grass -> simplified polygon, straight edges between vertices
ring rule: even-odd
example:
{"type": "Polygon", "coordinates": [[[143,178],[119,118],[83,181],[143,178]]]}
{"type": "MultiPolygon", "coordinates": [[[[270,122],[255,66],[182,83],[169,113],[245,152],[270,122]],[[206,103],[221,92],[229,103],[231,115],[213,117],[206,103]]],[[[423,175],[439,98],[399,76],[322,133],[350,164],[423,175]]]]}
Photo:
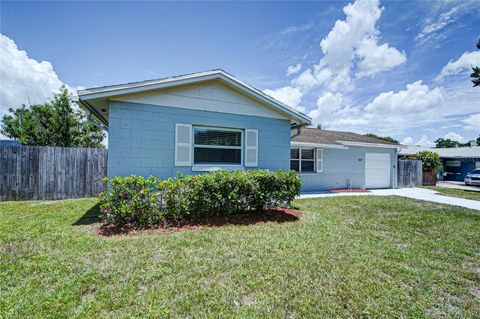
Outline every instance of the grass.
{"type": "Polygon", "coordinates": [[[443,195],[462,198],[480,201],[480,191],[457,189],[441,187],[425,187],[431,189],[443,195]]]}
{"type": "Polygon", "coordinates": [[[478,318],[480,310],[480,213],[472,210],[396,197],[378,197],[368,196],[298,200],[294,205],[306,215],[297,222],[266,223],[163,234],[153,231],[140,232],[129,236],[101,237],[97,235],[98,225],[96,199],[67,200],[56,202],[0,202],[0,317],[77,318],[126,318],[135,317],[246,318],[415,317],[447,317],[478,318]]]}

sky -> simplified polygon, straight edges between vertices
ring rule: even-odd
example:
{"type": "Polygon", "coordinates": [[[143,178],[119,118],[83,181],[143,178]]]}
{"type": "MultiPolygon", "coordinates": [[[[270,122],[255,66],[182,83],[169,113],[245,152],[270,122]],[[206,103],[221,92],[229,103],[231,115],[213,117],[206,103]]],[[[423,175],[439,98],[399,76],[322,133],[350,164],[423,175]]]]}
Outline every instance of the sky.
{"type": "Polygon", "coordinates": [[[279,2],[146,2],[115,1],[0,2],[0,114],[5,114],[10,107],[46,102],[63,83],[73,91],[77,89],[145,80],[220,68],[272,96],[312,117],[314,125],[321,124],[323,128],[391,136],[403,143],[431,146],[437,138],[448,138],[464,142],[480,136],[480,87],[473,88],[469,76],[472,65],[480,65],[480,51],[474,46],[480,37],[480,5],[479,1],[394,1],[356,0],[351,1],[279,2]]]}

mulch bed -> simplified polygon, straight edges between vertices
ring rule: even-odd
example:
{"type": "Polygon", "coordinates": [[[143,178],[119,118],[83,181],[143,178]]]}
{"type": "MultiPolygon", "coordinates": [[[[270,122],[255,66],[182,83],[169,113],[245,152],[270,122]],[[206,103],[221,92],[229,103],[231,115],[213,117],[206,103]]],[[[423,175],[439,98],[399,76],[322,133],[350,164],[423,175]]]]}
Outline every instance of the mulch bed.
{"type": "Polygon", "coordinates": [[[251,211],[243,213],[226,216],[218,216],[178,222],[177,224],[159,225],[155,227],[147,228],[139,230],[134,228],[130,225],[126,225],[122,227],[115,226],[110,224],[102,225],[98,234],[101,236],[126,235],[134,232],[145,231],[156,231],[164,233],[171,232],[178,232],[190,230],[200,230],[204,228],[222,227],[232,225],[251,225],[259,223],[272,222],[280,223],[298,221],[303,215],[303,214],[295,210],[287,208],[277,208],[258,213],[255,211],[251,211]]]}
{"type": "Polygon", "coordinates": [[[334,193],[366,193],[370,192],[368,190],[360,189],[330,189],[329,192],[334,193]]]}

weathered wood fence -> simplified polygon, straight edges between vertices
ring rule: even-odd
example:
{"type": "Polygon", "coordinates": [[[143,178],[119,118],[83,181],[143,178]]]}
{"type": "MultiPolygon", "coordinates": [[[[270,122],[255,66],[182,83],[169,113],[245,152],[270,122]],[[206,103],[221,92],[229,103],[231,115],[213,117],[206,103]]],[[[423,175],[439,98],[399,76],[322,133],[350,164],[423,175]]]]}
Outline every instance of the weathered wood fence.
{"type": "Polygon", "coordinates": [[[422,185],[422,161],[418,160],[398,160],[398,188],[410,188],[420,186],[422,185]]]}
{"type": "Polygon", "coordinates": [[[96,196],[102,189],[102,179],[107,175],[107,149],[84,148],[41,147],[20,146],[0,146],[0,200],[58,199],[96,196]]]}

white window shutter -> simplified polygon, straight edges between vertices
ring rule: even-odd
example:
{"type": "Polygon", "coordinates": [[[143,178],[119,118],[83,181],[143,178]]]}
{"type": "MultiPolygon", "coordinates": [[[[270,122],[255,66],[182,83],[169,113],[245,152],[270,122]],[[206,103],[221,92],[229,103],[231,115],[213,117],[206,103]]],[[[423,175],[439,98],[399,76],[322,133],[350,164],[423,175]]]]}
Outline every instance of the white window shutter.
{"type": "Polygon", "coordinates": [[[244,162],[245,167],[257,167],[258,165],[258,130],[246,129],[245,132],[245,164],[244,162]]]}
{"type": "Polygon", "coordinates": [[[192,124],[181,124],[177,123],[175,127],[175,166],[192,166],[192,124]]]}
{"type": "Polygon", "coordinates": [[[316,151],[316,173],[323,172],[323,149],[317,148],[316,151]]]}

